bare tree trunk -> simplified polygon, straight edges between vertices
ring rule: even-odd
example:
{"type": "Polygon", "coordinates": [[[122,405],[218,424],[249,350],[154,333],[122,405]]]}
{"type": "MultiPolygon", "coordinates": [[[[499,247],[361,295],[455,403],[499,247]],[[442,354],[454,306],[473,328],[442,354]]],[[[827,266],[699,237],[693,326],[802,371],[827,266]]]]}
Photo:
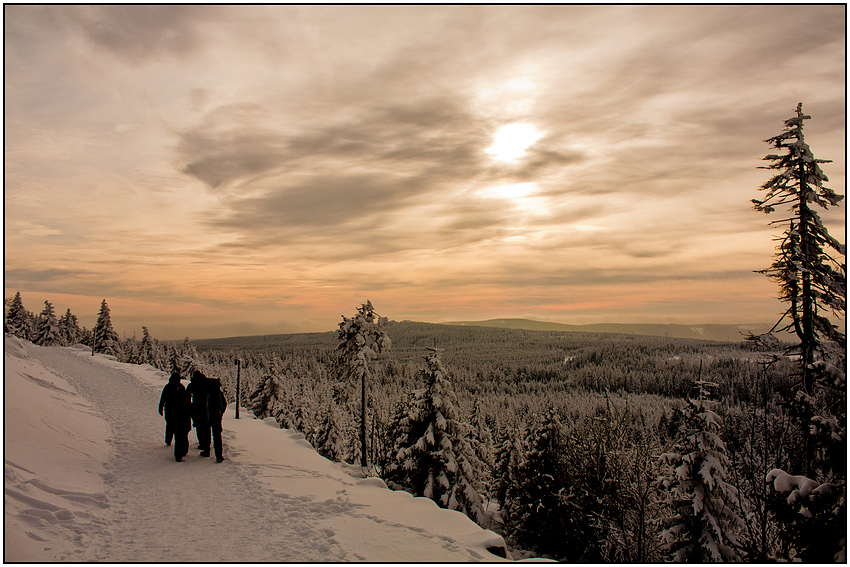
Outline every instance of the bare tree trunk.
{"type": "MultiPolygon", "coordinates": [[[[804,269],[802,273],[802,325],[801,350],[803,369],[803,386],[806,394],[811,395],[813,391],[813,376],[809,367],[814,361],[814,334],[813,323],[814,315],[813,294],[811,286],[811,275],[808,269],[804,269]]],[[[809,188],[805,180],[805,166],[801,163],[799,172],[800,178],[799,205],[800,209],[800,244],[803,258],[810,261],[817,252],[813,243],[813,239],[808,202],[809,188]]]]}
{"type": "MultiPolygon", "coordinates": [[[[808,269],[803,269],[802,274],[802,327],[803,335],[801,339],[802,386],[805,394],[811,396],[814,391],[814,376],[811,366],[814,361],[814,348],[815,344],[814,329],[814,299],[811,284],[811,275],[808,269]]],[[[806,171],[803,163],[799,168],[800,182],[799,198],[800,232],[800,245],[803,258],[806,264],[814,260],[814,256],[817,252],[817,246],[814,245],[808,203],[809,188],[805,180],[806,171]]],[[[805,435],[803,451],[804,465],[803,472],[805,476],[810,477],[812,473],[812,465],[814,458],[814,448],[810,436],[805,435]]]]}
{"type": "Polygon", "coordinates": [[[361,454],[361,467],[367,468],[366,421],[367,395],[366,380],[368,373],[368,366],[365,366],[363,373],[361,376],[361,423],[360,432],[361,454]]]}

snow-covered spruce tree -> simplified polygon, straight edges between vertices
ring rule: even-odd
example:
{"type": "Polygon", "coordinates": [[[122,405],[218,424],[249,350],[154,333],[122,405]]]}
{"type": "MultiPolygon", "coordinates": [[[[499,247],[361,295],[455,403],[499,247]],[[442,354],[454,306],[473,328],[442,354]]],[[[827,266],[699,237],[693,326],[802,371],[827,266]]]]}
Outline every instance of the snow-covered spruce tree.
{"type": "Polygon", "coordinates": [[[471,420],[472,424],[472,433],[471,442],[476,455],[482,464],[482,476],[481,481],[484,488],[484,492],[489,498],[491,490],[492,478],[491,472],[494,465],[494,457],[493,452],[494,442],[491,431],[486,421],[486,417],[482,408],[481,399],[475,401],[471,420]]]}
{"type": "Polygon", "coordinates": [[[10,334],[8,327],[8,320],[14,299],[14,295],[13,297],[4,297],[4,334],[10,334]]]}
{"type": "Polygon", "coordinates": [[[8,304],[4,324],[5,332],[22,339],[27,340],[31,339],[29,332],[31,326],[29,314],[23,305],[20,292],[18,291],[8,304]]]}
{"type": "Polygon", "coordinates": [[[480,481],[482,464],[478,459],[470,442],[472,427],[458,420],[456,396],[440,359],[438,349],[430,348],[425,358],[427,367],[422,374],[427,386],[415,392],[415,397],[410,407],[407,423],[407,441],[397,454],[396,461],[388,466],[387,477],[416,496],[422,496],[432,499],[441,507],[460,511],[480,524],[484,519],[481,495],[482,487],[480,481]]]}
{"type": "Polygon", "coordinates": [[[130,364],[141,364],[141,346],[134,336],[122,341],[123,362],[130,364]]]}
{"type": "Polygon", "coordinates": [[[93,343],[93,335],[92,331],[83,326],[81,332],[81,337],[80,335],[79,343],[88,347],[92,349],[93,343]]]}
{"type": "Polygon", "coordinates": [[[167,362],[165,371],[170,372],[181,372],[181,357],[177,346],[170,345],[166,345],[165,354],[167,362]]]}
{"type": "Polygon", "coordinates": [[[317,412],[315,399],[313,393],[313,388],[309,388],[305,389],[304,383],[300,380],[293,399],[291,416],[292,428],[302,433],[307,441],[311,443],[315,443],[315,437],[314,416],[317,412]]]}
{"type": "Polygon", "coordinates": [[[675,560],[693,562],[740,561],[737,533],[744,527],[733,509],[737,506],[738,498],[736,489],[726,481],[726,468],[729,464],[724,444],[718,434],[723,420],[711,409],[718,403],[707,399],[707,393],[715,384],[698,379],[696,386],[700,389],[697,399],[688,399],[684,407],[678,409],[679,437],[672,450],[660,456],[663,473],[661,484],[667,491],[666,504],[670,507],[672,515],[661,520],[666,528],[662,533],[662,540],[675,560]]]}
{"type": "Polygon", "coordinates": [[[823,185],[828,179],[819,166],[832,160],[816,159],[803,136],[804,121],[811,118],[802,112],[802,103],[799,103],[794,116],[785,121],[784,132],[765,141],[773,147],[786,152],[780,155],[770,154],[763,159],[773,163],[763,168],[780,171],[761,187],[767,192],[764,198],[752,200],[757,211],[772,213],[778,207],[787,207],[791,217],[771,222],[771,225],[787,226],[782,237],[772,265],[761,272],[780,285],[780,300],[790,305],[774,329],[784,324],[778,331],[793,330],[800,342],[802,389],[808,395],[813,394],[815,370],[811,367],[815,361],[824,359],[824,342],[843,343],[846,337],[826,315],[830,312],[841,318],[845,317],[846,301],[846,264],[839,259],[846,254],[846,247],[828,233],[813,205],[828,209],[828,205],[837,206],[844,197],[823,185]]]}
{"type": "Polygon", "coordinates": [[[846,337],[828,316],[843,320],[846,315],[846,247],[828,233],[814,207],[837,206],[844,198],[822,184],[828,180],[819,165],[830,161],[816,159],[804,140],[803,125],[811,117],[804,114],[799,103],[794,117],[786,120],[784,133],[767,140],[770,145],[786,152],[782,155],[769,155],[764,159],[773,162],[768,168],[781,171],[761,187],[768,192],[764,200],[753,200],[756,210],[770,213],[780,206],[789,207],[790,217],[770,224],[787,225],[771,267],[761,271],[779,284],[781,300],[790,306],[775,327],[794,332],[799,340],[799,380],[789,409],[800,430],[801,440],[797,459],[791,465],[790,473],[779,469],[771,471],[768,480],[779,494],[771,500],[772,515],[782,526],[783,549],[786,556],[822,560],[829,556],[846,557],[846,535],[843,520],[836,522],[834,518],[846,516],[846,381],[841,370],[846,367],[846,337]],[[812,486],[812,499],[795,496],[801,493],[785,480],[799,477],[801,486],[812,486]]]}
{"type": "Polygon", "coordinates": [[[360,423],[359,408],[352,403],[347,404],[347,409],[340,416],[341,420],[342,443],[343,451],[342,458],[343,462],[350,464],[362,463],[363,459],[361,452],[362,445],[358,431],[358,423],[360,423]]]}
{"type": "Polygon", "coordinates": [[[49,301],[45,300],[45,307],[40,315],[36,331],[35,344],[43,346],[63,346],[64,344],[56,315],[53,306],[49,301]]]}
{"type": "Polygon", "coordinates": [[[121,354],[120,344],[120,340],[112,325],[109,308],[105,299],[103,299],[96,323],[93,330],[94,340],[93,352],[115,356],[120,358],[121,354]]]}
{"type": "Polygon", "coordinates": [[[274,378],[273,374],[269,373],[260,378],[252,392],[249,394],[246,406],[253,414],[257,419],[264,419],[268,417],[278,398],[278,393],[277,384],[274,378]]]}
{"type": "Polygon", "coordinates": [[[290,360],[273,360],[270,366],[278,386],[277,399],[273,407],[273,414],[281,428],[300,430],[296,418],[297,409],[301,403],[298,390],[304,386],[294,376],[290,360]]]}
{"type": "Polygon", "coordinates": [[[361,466],[365,469],[367,465],[367,429],[366,425],[367,409],[367,384],[369,376],[369,363],[377,354],[389,350],[391,342],[383,328],[388,322],[387,318],[378,316],[369,300],[366,304],[362,304],[355,316],[351,318],[343,317],[343,322],[339,323],[338,336],[339,344],[337,348],[341,380],[359,380],[361,385],[360,436],[360,454],[361,466]]]}
{"type": "Polygon", "coordinates": [[[182,377],[189,377],[195,370],[199,370],[203,371],[199,362],[199,357],[197,351],[190,341],[188,336],[184,338],[182,346],[177,354],[177,367],[182,377]]]}
{"type": "MultiPolygon", "coordinates": [[[[383,395],[375,396],[374,401],[371,424],[371,450],[370,455],[377,475],[383,478],[385,469],[391,461],[389,457],[392,453],[392,449],[397,439],[392,431],[393,410],[394,406],[384,390],[383,395]]],[[[381,385],[387,384],[387,375],[382,375],[381,385]]]]}
{"type": "MultiPolygon", "coordinates": [[[[492,475],[493,479],[492,497],[496,499],[504,516],[509,488],[514,485],[516,471],[523,455],[522,438],[517,432],[524,428],[510,428],[505,431],[505,435],[495,452],[493,471],[492,475]]],[[[503,518],[507,524],[507,518],[503,518]]]]}
{"type": "Polygon", "coordinates": [[[158,341],[151,336],[149,330],[146,326],[142,326],[143,336],[140,349],[140,356],[141,364],[149,364],[156,368],[163,369],[162,358],[158,343],[158,341]]]}
{"type": "Polygon", "coordinates": [[[564,491],[569,488],[564,486],[565,471],[562,456],[564,449],[562,425],[554,408],[550,408],[543,416],[538,416],[523,442],[525,452],[514,474],[514,483],[508,489],[506,508],[507,526],[512,532],[511,537],[518,545],[541,554],[551,555],[558,559],[572,562],[580,559],[584,550],[567,545],[567,537],[572,530],[568,498],[564,491]]]}
{"type": "Polygon", "coordinates": [[[344,450],[342,439],[338,425],[337,407],[331,403],[323,406],[323,414],[316,431],[315,446],[317,452],[330,460],[338,462],[342,461],[344,450]]]}
{"type": "Polygon", "coordinates": [[[409,392],[395,405],[395,410],[388,420],[387,435],[388,441],[382,465],[383,472],[382,477],[390,487],[396,490],[403,490],[404,486],[397,484],[396,480],[404,481],[404,470],[396,464],[396,458],[400,451],[407,447],[410,434],[410,421],[411,409],[416,399],[416,392],[409,392]]]}
{"type": "Polygon", "coordinates": [[[806,434],[813,450],[810,475],[792,475],[780,469],[771,470],[765,479],[774,490],[768,501],[770,513],[778,525],[781,542],[780,555],[781,559],[817,563],[846,562],[846,375],[842,367],[819,361],[813,364],[817,376],[816,385],[828,392],[823,397],[831,401],[823,410],[812,416],[806,434]]]}
{"type": "Polygon", "coordinates": [[[76,316],[72,314],[70,308],[68,308],[63,316],[59,321],[60,332],[66,345],[71,346],[78,344],[82,336],[82,331],[79,326],[78,320],[76,316]]]}

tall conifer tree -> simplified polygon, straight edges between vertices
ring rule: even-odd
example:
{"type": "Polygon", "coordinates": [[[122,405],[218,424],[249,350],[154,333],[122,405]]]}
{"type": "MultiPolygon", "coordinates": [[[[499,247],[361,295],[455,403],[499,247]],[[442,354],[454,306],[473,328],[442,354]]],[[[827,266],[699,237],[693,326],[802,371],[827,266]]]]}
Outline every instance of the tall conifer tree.
{"type": "Polygon", "coordinates": [[[507,522],[514,530],[514,538],[525,548],[554,555],[558,560],[579,561],[585,549],[571,546],[577,531],[571,524],[572,517],[568,493],[569,488],[565,486],[565,468],[562,456],[564,451],[564,438],[563,429],[555,409],[550,407],[546,414],[537,418],[536,423],[529,431],[523,444],[524,454],[514,473],[514,483],[508,488],[507,501],[507,522]]]}
{"type": "Polygon", "coordinates": [[[79,326],[78,320],[76,316],[72,314],[69,307],[59,322],[60,331],[66,345],[72,346],[78,343],[82,336],[82,331],[79,326]]]}
{"type": "Polygon", "coordinates": [[[96,323],[93,331],[94,337],[94,345],[93,352],[101,353],[119,357],[121,353],[119,337],[112,325],[109,307],[105,299],[103,299],[96,323]]]}
{"type": "Polygon", "coordinates": [[[409,409],[408,419],[401,425],[408,438],[396,456],[396,462],[388,466],[388,476],[417,496],[423,496],[433,500],[443,507],[460,511],[481,524],[484,517],[481,496],[482,487],[480,481],[482,466],[469,440],[472,434],[471,426],[458,420],[456,396],[438,354],[438,350],[429,348],[424,373],[426,388],[417,391],[409,409]]]}
{"type": "Polygon", "coordinates": [[[62,346],[64,342],[60,330],[53,306],[49,301],[45,300],[45,307],[40,316],[36,331],[35,343],[42,346],[62,346]]]}
{"type": "Polygon", "coordinates": [[[811,561],[846,560],[846,410],[846,337],[829,317],[846,321],[846,248],[826,230],[815,207],[837,206],[845,198],[822,184],[829,180],[819,166],[830,161],[815,158],[803,135],[804,122],[812,117],[804,114],[799,102],[795,115],[785,121],[785,132],[765,141],[786,153],[763,158],[773,163],[766,168],[780,171],[762,186],[768,192],[764,200],[753,200],[756,210],[771,214],[778,207],[787,207],[791,217],[770,223],[786,226],[772,265],[762,272],[779,284],[781,300],[790,305],[776,326],[786,323],[780,330],[792,330],[799,340],[800,361],[798,382],[790,410],[798,425],[801,437],[797,463],[792,463],[790,473],[779,469],[771,470],[767,478],[776,492],[770,500],[772,516],[780,523],[784,557],[811,561]]]}
{"type": "Polygon", "coordinates": [[[512,428],[505,431],[505,435],[495,452],[492,477],[493,481],[492,496],[496,498],[504,516],[506,512],[506,506],[509,490],[516,483],[515,475],[520,464],[523,453],[521,438],[516,432],[517,430],[512,428]]]}
{"type": "Polygon", "coordinates": [[[367,445],[367,385],[370,374],[369,363],[376,355],[390,349],[391,341],[383,329],[388,321],[386,317],[378,316],[369,300],[366,304],[362,304],[355,316],[351,318],[343,317],[343,322],[339,323],[338,335],[339,343],[337,348],[343,378],[359,380],[361,388],[360,429],[360,446],[359,455],[362,468],[366,469],[368,452],[367,445]]]}
{"type": "Polygon", "coordinates": [[[679,409],[679,438],[672,450],[660,456],[664,471],[661,484],[668,491],[666,503],[674,513],[663,520],[666,528],[661,537],[676,561],[700,562],[739,561],[737,533],[742,529],[742,523],[734,510],[738,502],[737,490],[726,481],[726,468],[729,464],[724,445],[718,434],[722,424],[720,417],[711,408],[718,403],[707,399],[708,389],[716,385],[698,380],[699,394],[697,399],[688,399],[684,407],[679,409]]]}
{"type": "Polygon", "coordinates": [[[802,378],[802,389],[808,395],[813,394],[814,382],[813,362],[824,359],[825,342],[843,343],[846,337],[827,316],[830,311],[843,319],[846,308],[846,266],[841,258],[846,254],[845,246],[831,236],[821,220],[814,205],[826,210],[830,206],[837,206],[844,197],[822,185],[829,180],[819,166],[832,160],[816,159],[804,137],[804,121],[811,118],[802,112],[802,103],[798,103],[795,115],[785,121],[784,132],[765,141],[773,147],[786,153],[768,155],[763,159],[773,163],[762,168],[780,171],[761,187],[767,193],[763,199],[752,199],[755,210],[771,214],[778,207],[787,208],[791,216],[769,223],[773,225],[786,226],[773,263],[769,268],[761,271],[780,285],[780,300],[790,305],[776,327],[786,322],[778,331],[793,330],[800,342],[802,378]]]}
{"type": "Polygon", "coordinates": [[[22,339],[29,340],[30,338],[28,331],[30,327],[29,319],[29,315],[23,304],[19,290],[12,299],[8,307],[4,323],[5,327],[5,332],[22,339]]]}
{"type": "Polygon", "coordinates": [[[140,357],[142,364],[146,363],[158,368],[159,366],[159,355],[156,340],[151,336],[147,326],[142,326],[143,334],[140,357]]]}

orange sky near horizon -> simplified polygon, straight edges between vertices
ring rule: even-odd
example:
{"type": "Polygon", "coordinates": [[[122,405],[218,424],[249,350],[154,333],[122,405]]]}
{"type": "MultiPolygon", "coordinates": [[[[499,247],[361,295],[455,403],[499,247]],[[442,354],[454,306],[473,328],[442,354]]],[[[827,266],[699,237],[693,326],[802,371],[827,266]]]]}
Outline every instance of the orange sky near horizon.
{"type": "MultiPolygon", "coordinates": [[[[771,172],[757,169],[771,150],[763,140],[779,133],[800,100],[807,115],[806,139],[836,190],[846,194],[845,5],[286,6],[5,6],[4,297],[20,291],[26,308],[38,314],[49,299],[60,315],[68,308],[90,328],[105,297],[117,332],[140,337],[143,324],[160,340],[332,330],[368,298],[383,317],[433,322],[518,317],[566,323],[774,323],[783,311],[775,285],[754,271],[770,265],[779,229],[767,225],[783,216],[757,214],[750,205],[771,172]]],[[[846,208],[818,211],[833,236],[844,242],[846,208]]]]}

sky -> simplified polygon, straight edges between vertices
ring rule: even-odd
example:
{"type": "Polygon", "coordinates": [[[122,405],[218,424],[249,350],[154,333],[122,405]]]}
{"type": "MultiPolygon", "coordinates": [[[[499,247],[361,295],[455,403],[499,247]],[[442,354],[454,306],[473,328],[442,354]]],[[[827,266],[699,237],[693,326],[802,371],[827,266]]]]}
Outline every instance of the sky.
{"type": "MultiPolygon", "coordinates": [[[[366,300],[389,319],[435,322],[520,317],[567,323],[774,323],[784,310],[775,284],[753,271],[769,267],[780,230],[767,224],[782,217],[752,210],[771,172],[758,169],[771,149],[763,140],[780,133],[799,101],[808,115],[805,136],[816,157],[834,161],[823,166],[831,188],[845,195],[846,142],[845,5],[237,6],[8,6],[4,4],[4,298],[20,290],[26,309],[39,313],[48,299],[60,314],[69,308],[90,329],[105,298],[118,334],[140,337],[143,324],[160,340],[333,330],[366,300]]],[[[831,233],[844,243],[846,208],[819,212],[831,233]]]]}

